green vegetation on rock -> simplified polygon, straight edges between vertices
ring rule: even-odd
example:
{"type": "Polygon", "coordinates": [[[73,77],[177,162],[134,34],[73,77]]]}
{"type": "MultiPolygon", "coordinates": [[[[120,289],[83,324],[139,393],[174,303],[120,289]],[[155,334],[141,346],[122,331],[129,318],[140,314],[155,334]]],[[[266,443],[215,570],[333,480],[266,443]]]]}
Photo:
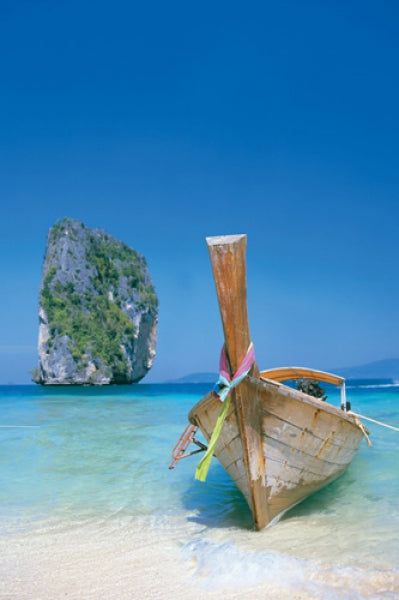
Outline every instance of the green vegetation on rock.
{"type": "Polygon", "coordinates": [[[149,276],[145,259],[139,253],[100,230],[90,230],[78,222],[63,218],[50,231],[42,285],[40,295],[40,304],[45,312],[50,336],[47,343],[47,353],[51,352],[59,339],[67,337],[69,350],[78,369],[85,368],[90,361],[96,369],[101,368],[113,380],[128,380],[132,366],[129,360],[133,352],[135,341],[135,328],[131,313],[150,313],[156,321],[158,301],[149,276]]]}
{"type": "Polygon", "coordinates": [[[84,365],[88,350],[92,356],[100,358],[120,374],[125,374],[127,369],[126,359],[121,348],[127,341],[133,344],[134,325],[124,312],[102,294],[85,298],[84,309],[81,297],[73,291],[73,284],[68,283],[63,285],[57,282],[51,291],[49,284],[43,287],[41,298],[43,307],[46,312],[52,338],[67,336],[71,341],[70,348],[75,361],[84,365]]]}

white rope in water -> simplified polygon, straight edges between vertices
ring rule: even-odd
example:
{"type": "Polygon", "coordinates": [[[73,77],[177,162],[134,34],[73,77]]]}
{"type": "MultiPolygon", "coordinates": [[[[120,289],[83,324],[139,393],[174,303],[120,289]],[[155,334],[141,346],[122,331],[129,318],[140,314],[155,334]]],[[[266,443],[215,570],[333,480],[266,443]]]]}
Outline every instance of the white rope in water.
{"type": "Polygon", "coordinates": [[[351,414],[357,417],[371,422],[390,429],[399,432],[399,428],[379,421],[351,411],[347,414],[351,414]]]}

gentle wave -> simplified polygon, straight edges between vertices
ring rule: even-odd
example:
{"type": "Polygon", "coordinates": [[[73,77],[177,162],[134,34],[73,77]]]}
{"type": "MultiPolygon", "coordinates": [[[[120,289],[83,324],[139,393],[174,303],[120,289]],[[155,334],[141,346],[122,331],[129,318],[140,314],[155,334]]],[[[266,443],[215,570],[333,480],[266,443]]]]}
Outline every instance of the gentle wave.
{"type": "Polygon", "coordinates": [[[346,385],[346,389],[372,389],[395,388],[399,387],[399,383],[397,382],[392,382],[394,383],[376,384],[368,384],[346,385]]]}
{"type": "Polygon", "coordinates": [[[184,560],[193,560],[196,566],[194,576],[204,589],[216,591],[221,588],[231,587],[250,588],[254,586],[267,585],[268,597],[279,598],[299,597],[306,598],[323,598],[323,600],[352,600],[366,597],[370,600],[379,600],[383,598],[396,598],[399,591],[399,569],[384,570],[347,567],[338,567],[326,568],[315,563],[272,551],[258,552],[242,552],[236,544],[230,541],[220,545],[201,539],[195,539],[184,547],[182,553],[184,560]]]}

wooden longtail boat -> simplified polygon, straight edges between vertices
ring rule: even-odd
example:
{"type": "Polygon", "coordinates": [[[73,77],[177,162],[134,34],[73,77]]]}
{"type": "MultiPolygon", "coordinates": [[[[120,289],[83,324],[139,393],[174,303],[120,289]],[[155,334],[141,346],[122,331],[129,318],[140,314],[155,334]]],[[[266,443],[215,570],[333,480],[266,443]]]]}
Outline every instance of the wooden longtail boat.
{"type": "MultiPolygon", "coordinates": [[[[341,377],[309,369],[297,368],[274,369],[260,372],[254,361],[249,371],[234,388],[226,390],[230,401],[220,426],[220,410],[227,406],[215,392],[210,392],[191,409],[188,418],[195,430],[198,426],[207,440],[214,444],[214,454],[232,478],[243,494],[253,514],[255,528],[259,530],[276,521],[286,511],[342,474],[351,462],[365,433],[364,428],[357,418],[349,412],[345,397],[344,381],[341,377]],[[283,384],[287,379],[314,379],[342,386],[341,408],[283,384]],[[214,432],[218,426],[220,431],[218,437],[214,432]]],[[[230,380],[236,375],[251,346],[247,309],[246,276],[246,234],[206,238],[214,274],[225,339],[225,363],[230,373],[230,380]]]]}

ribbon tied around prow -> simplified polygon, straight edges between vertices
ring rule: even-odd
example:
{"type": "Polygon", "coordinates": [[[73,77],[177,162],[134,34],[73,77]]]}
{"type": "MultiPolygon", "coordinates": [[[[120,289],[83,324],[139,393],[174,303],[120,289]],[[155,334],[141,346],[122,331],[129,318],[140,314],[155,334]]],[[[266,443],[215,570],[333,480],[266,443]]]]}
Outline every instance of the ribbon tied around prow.
{"type": "Polygon", "coordinates": [[[231,394],[232,389],[235,387],[246,377],[255,361],[255,353],[252,341],[245,356],[232,378],[230,376],[225,346],[223,346],[220,357],[219,372],[219,377],[215,391],[223,403],[223,405],[218,417],[206,452],[204,456],[197,466],[195,476],[195,478],[201,481],[205,481],[213,454],[230,404],[231,394]]]}

